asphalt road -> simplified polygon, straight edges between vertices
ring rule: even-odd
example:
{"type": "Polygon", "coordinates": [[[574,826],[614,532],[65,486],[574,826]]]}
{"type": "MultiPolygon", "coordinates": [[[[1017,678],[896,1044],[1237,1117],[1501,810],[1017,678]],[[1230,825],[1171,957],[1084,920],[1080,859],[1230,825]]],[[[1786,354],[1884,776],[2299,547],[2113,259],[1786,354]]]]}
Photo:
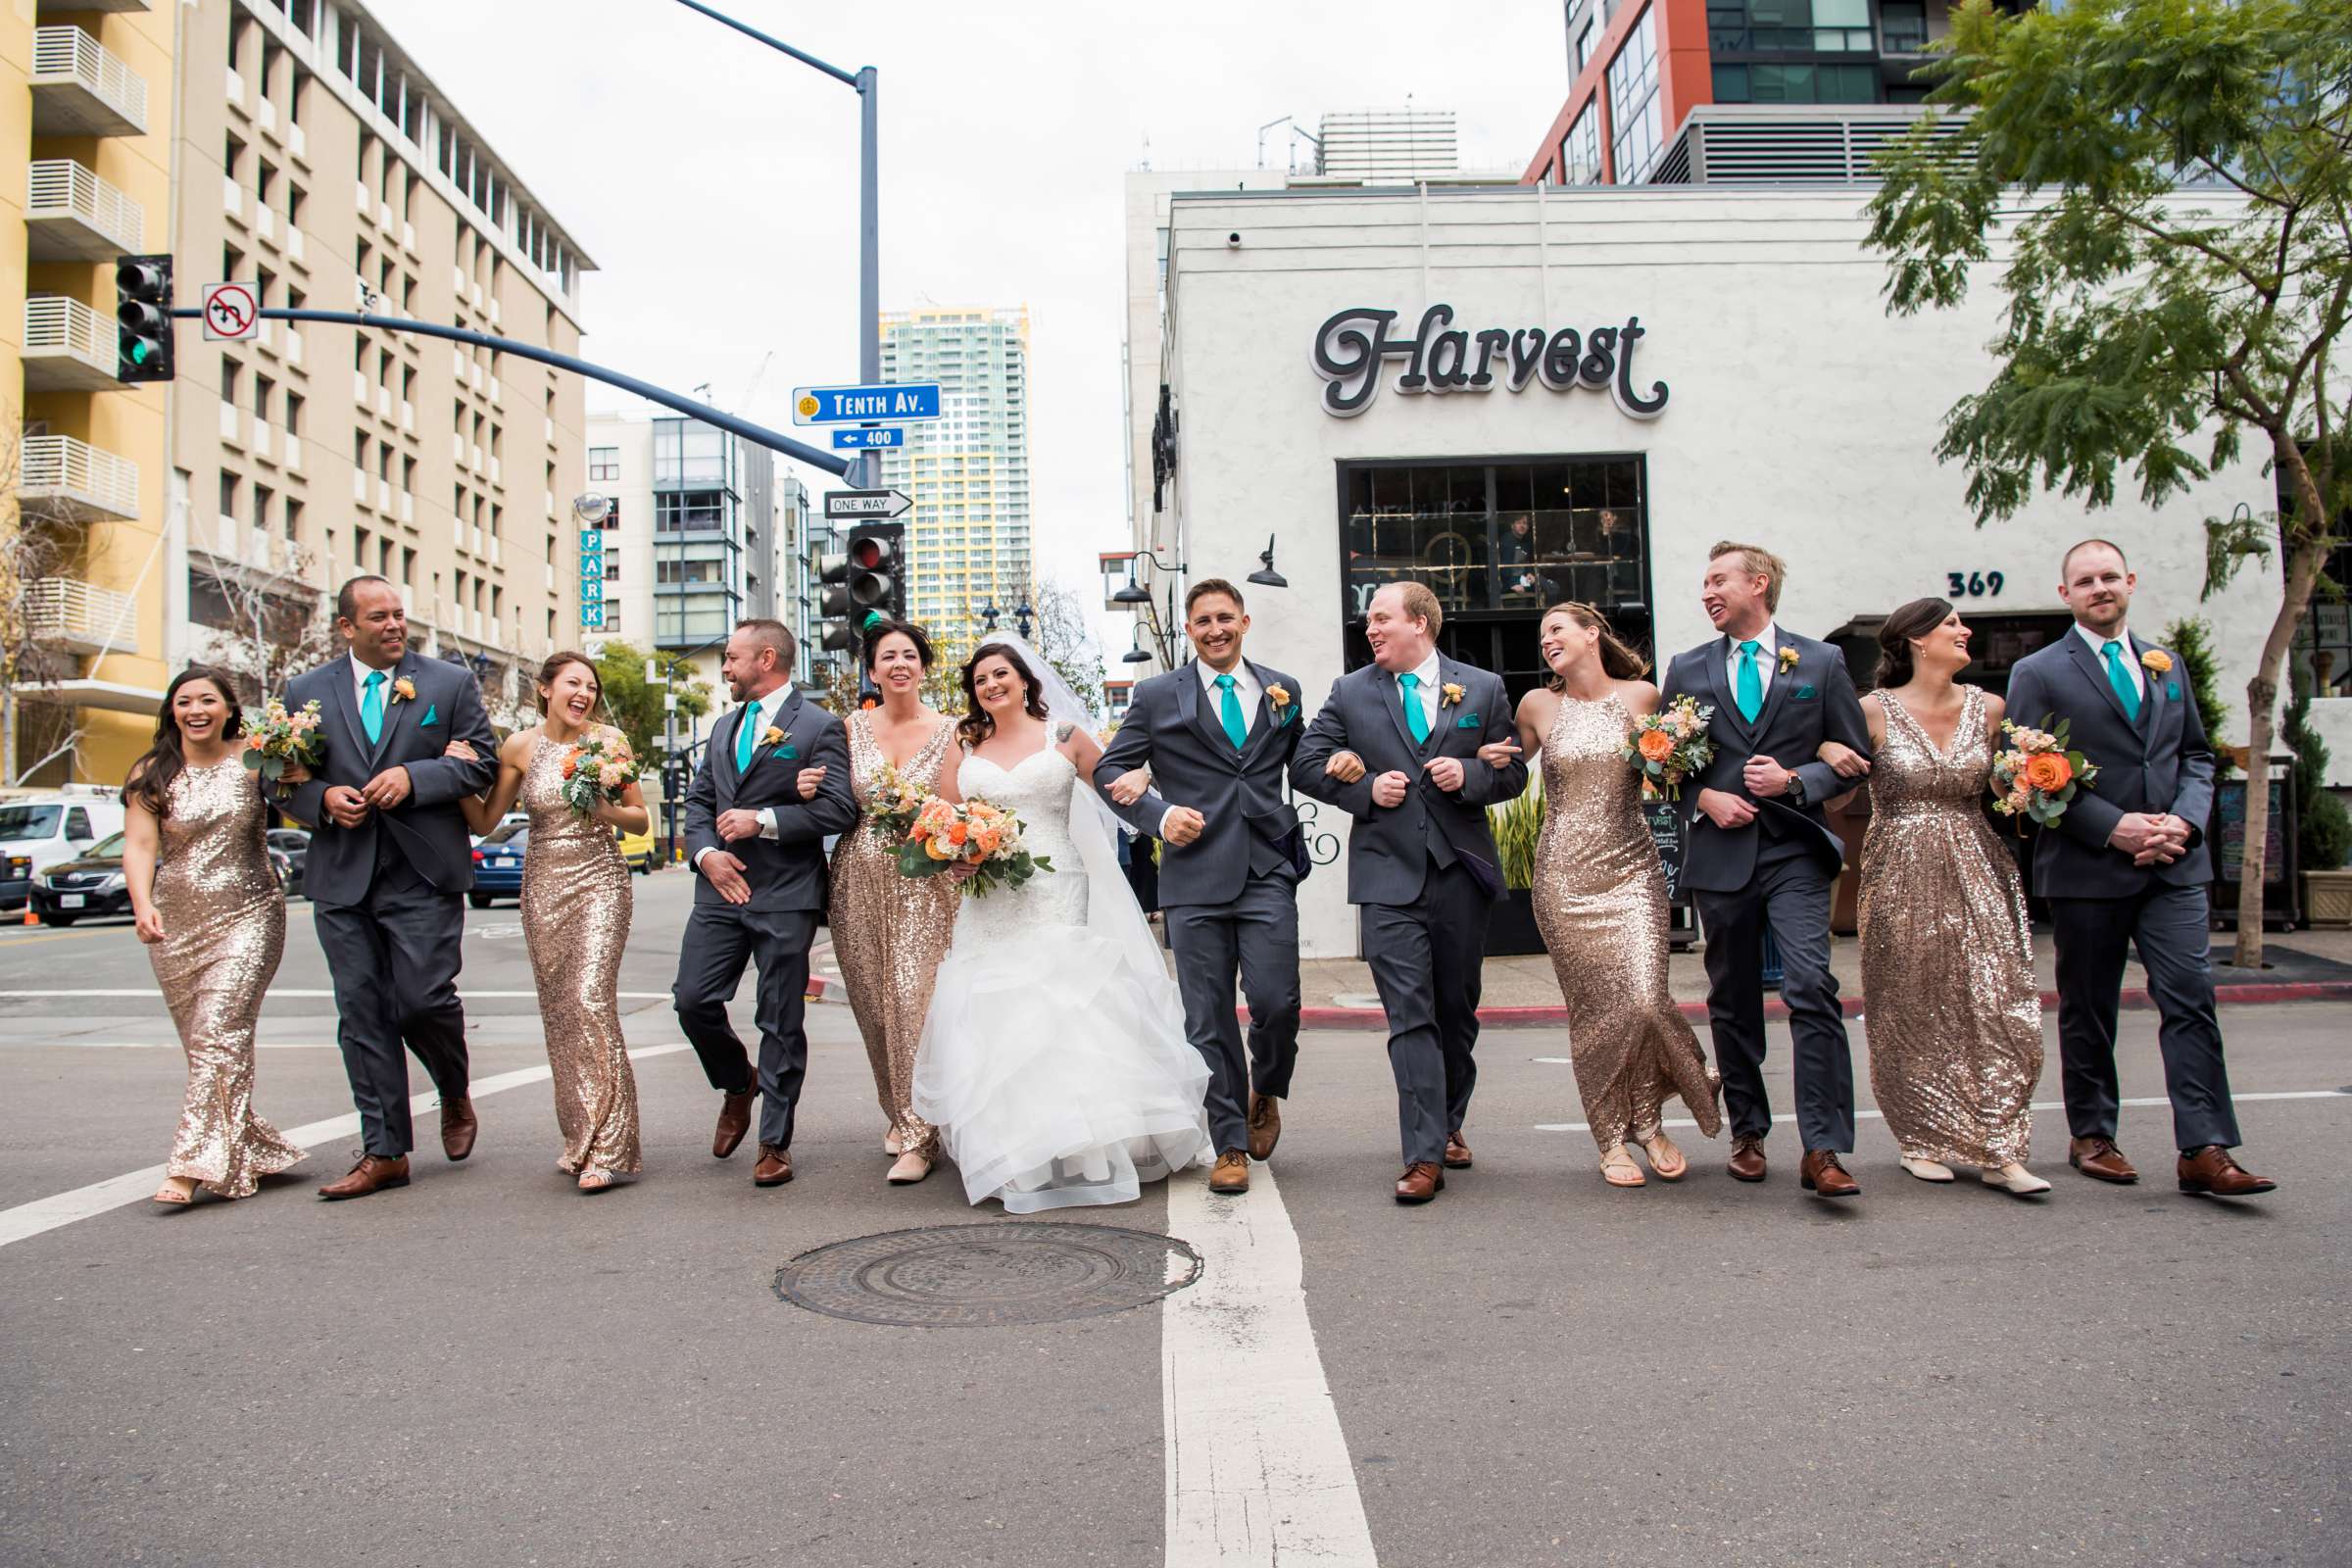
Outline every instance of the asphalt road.
{"type": "MultiPolygon", "coordinates": [[[[2352,1096],[2243,1101],[2247,1162],[2282,1181],[2272,1199],[2232,1206],[2173,1191],[2163,1109],[2127,1110],[2124,1142],[2152,1179],[2117,1190],[2064,1172],[2061,1117],[2039,1115],[2037,1162],[2059,1189],[2038,1203],[1905,1178],[1882,1124],[1863,1123],[1859,1202],[1836,1208],[1799,1196],[1785,1126],[1766,1186],[1734,1185],[1696,1135],[1691,1179],[1626,1194],[1601,1187],[1587,1134],[1538,1129],[1582,1118],[1557,1031],[1490,1032],[1470,1135],[1479,1162],[1425,1210],[1394,1205],[1394,1102],[1376,1035],[1310,1036],[1274,1169],[1303,1258],[1304,1302],[1377,1558],[1386,1565],[2352,1562],[2352,1359],[2345,1356],[2352,1096]]],[[[776,1269],[812,1246],[912,1226],[982,1223],[948,1171],[913,1189],[888,1189],[869,1074],[845,1007],[817,1005],[793,1185],[763,1193],[707,1150],[715,1101],[689,1052],[641,1060],[647,1177],[593,1199],[564,1181],[544,1084],[483,1097],[480,1150],[462,1167],[423,1153],[412,1188],[350,1204],[318,1203],[309,1189],[343,1166],[334,1146],[250,1202],[165,1213],[131,1203],[0,1247],[0,1563],[1158,1564],[1168,1491],[1160,1306],[1039,1326],[915,1330],[850,1323],[779,1301],[776,1269]]],[[[181,1096],[180,1056],[155,999],[25,994],[151,989],[143,955],[124,927],[0,935],[0,1212],[159,1162],[181,1096]]],[[[284,1127],[348,1111],[322,966],[299,904],[265,1024],[257,1105],[284,1127]]],[[[2352,1088],[2352,1007],[2308,1004],[2225,1013],[2241,1097],[2352,1088]]],[[[514,910],[470,913],[466,968],[477,1078],[544,1061],[531,1001],[527,969],[514,910]]],[[[644,883],[625,977],[632,1046],[679,1041],[665,999],[687,884],[668,874],[644,883]]],[[[2152,1015],[2126,1017],[2126,1095],[2158,1096],[2152,1015]]],[[[1061,1217],[1159,1231],[1169,1200],[1156,1190],[1132,1206],[1061,1217]]],[[[1786,1033],[1775,1027],[1775,1089],[1786,1093],[1786,1033]]]]}

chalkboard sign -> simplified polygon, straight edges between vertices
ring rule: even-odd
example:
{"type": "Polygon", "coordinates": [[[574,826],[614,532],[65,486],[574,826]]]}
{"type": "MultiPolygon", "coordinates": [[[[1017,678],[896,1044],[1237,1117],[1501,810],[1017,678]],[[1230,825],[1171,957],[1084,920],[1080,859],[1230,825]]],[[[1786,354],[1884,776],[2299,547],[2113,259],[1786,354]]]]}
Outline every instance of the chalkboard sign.
{"type": "Polygon", "coordinates": [[[1642,809],[1652,840],[1657,849],[1663,865],[1670,905],[1688,906],[1690,900],[1681,883],[1684,853],[1684,828],[1677,804],[1667,801],[1644,802],[1642,809]]]}
{"type": "MultiPolygon", "coordinates": [[[[2237,777],[2216,785],[2214,830],[2218,881],[2233,885],[2242,880],[2247,794],[2246,780],[2237,777]]],[[[2267,889],[2284,884],[2287,871],[2284,829],[2286,824],[2282,779],[2269,780],[2269,813],[2266,825],[2264,882],[2267,889]]]]}

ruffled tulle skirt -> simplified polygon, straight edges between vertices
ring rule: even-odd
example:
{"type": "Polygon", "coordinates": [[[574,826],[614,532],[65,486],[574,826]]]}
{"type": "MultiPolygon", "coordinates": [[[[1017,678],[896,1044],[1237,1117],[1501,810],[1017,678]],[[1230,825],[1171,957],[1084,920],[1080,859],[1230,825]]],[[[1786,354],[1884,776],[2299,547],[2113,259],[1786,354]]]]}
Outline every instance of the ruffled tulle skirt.
{"type": "Polygon", "coordinates": [[[984,943],[960,939],[941,965],[918,1053],[913,1085],[914,1110],[937,1127],[973,1204],[997,1197],[1010,1213],[1135,1200],[1142,1187],[1210,1155],[1203,1102],[1209,1070],[1184,1035],[1181,1002],[1165,972],[1140,973],[1118,944],[1080,926],[1051,924],[984,943]]]}

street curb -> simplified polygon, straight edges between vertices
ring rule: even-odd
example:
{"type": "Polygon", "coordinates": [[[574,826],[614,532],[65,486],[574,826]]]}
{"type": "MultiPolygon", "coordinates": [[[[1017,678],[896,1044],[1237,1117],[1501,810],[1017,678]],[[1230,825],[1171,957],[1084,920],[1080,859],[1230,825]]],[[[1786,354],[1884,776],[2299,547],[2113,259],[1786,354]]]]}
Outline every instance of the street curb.
{"type": "MultiPolygon", "coordinates": [[[[2217,985],[2215,996],[2218,1004],[2242,1005],[2316,1001],[2352,1001],[2352,981],[2258,982],[2217,985]]],[[[1387,1026],[1383,1009],[1310,1005],[1301,1009],[1300,1028],[1330,1030],[1382,1030],[1387,1026]]],[[[1565,1006],[1484,1006],[1478,1014],[1482,1027],[1506,1029],[1565,1026],[1570,1021],[1565,1006]]],[[[2120,994],[2124,1010],[2148,1010],[2154,1004],[2145,988],[2131,988],[2120,994]]],[[[1707,1007],[1703,1002],[1682,1002],[1677,1008],[1692,1024],[1707,1022],[1707,1007]]],[[[1766,1001],[1765,1018],[1779,1020],[1788,1017],[1788,1007],[1776,996],[1766,1001]]],[[[1846,1018],[1864,1016],[1864,998],[1841,998],[1841,1011],[1846,1018]]],[[[2054,1011],[2059,1002],[2054,990],[2040,993],[2041,1007],[2054,1011]]],[[[1246,1007],[1237,1010],[1245,1023],[1249,1019],[1246,1007]]]]}

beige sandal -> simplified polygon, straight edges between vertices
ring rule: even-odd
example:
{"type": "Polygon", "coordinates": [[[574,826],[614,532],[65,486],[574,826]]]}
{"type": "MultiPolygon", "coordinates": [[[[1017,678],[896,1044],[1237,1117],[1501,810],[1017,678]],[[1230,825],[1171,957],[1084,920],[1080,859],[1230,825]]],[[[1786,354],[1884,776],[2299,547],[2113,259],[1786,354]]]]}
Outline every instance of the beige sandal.
{"type": "Polygon", "coordinates": [[[601,1192],[617,1185],[618,1178],[611,1172],[591,1169],[581,1171],[577,1178],[577,1188],[583,1192],[601,1192]]]}
{"type": "Polygon", "coordinates": [[[1687,1157],[1661,1129],[1644,1140],[1638,1140],[1649,1162],[1651,1172],[1661,1180],[1669,1182],[1677,1181],[1687,1174],[1689,1167],[1687,1157]]]}
{"type": "Polygon", "coordinates": [[[183,1190],[172,1184],[187,1178],[167,1178],[165,1184],[152,1197],[153,1201],[170,1207],[182,1207],[192,1204],[196,1185],[192,1181],[187,1189],[183,1190]]]}
{"type": "Polygon", "coordinates": [[[1601,1155],[1600,1173],[1610,1186],[1622,1188],[1639,1188],[1645,1185],[1645,1179],[1640,1167],[1633,1159],[1623,1143],[1612,1147],[1601,1155]]]}

